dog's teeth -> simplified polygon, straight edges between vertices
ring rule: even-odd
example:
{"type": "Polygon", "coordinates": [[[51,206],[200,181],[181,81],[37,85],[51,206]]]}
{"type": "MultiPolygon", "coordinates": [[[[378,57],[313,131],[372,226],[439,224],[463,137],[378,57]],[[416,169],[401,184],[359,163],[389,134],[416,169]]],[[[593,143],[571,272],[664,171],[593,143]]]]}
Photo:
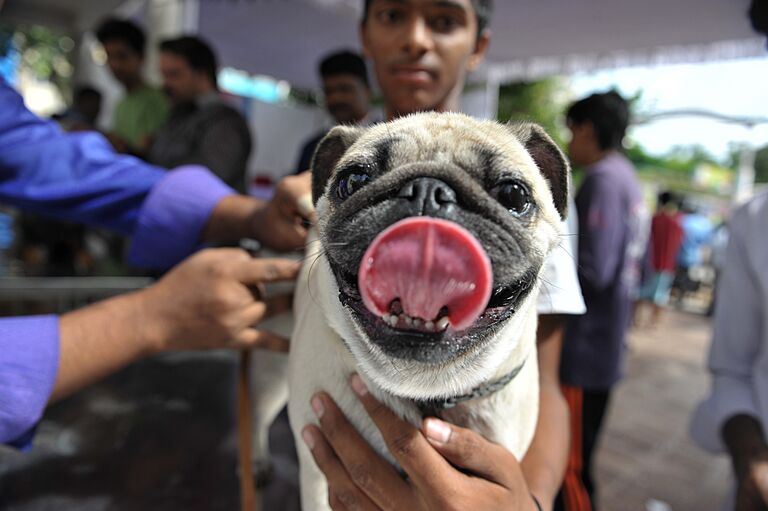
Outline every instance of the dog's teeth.
{"type": "Polygon", "coordinates": [[[410,316],[403,314],[401,317],[401,318],[406,326],[410,327],[413,326],[413,320],[410,316]]]}
{"type": "Polygon", "coordinates": [[[435,325],[437,330],[440,331],[446,330],[450,323],[448,318],[446,317],[442,317],[437,321],[435,325]]]}
{"type": "Polygon", "coordinates": [[[382,321],[386,323],[386,324],[390,324],[391,319],[391,315],[387,314],[386,314],[382,316],[382,321]]]}
{"type": "Polygon", "coordinates": [[[424,329],[428,331],[434,331],[435,324],[431,321],[426,321],[424,324],[424,329]]]}
{"type": "Polygon", "coordinates": [[[423,325],[423,320],[422,320],[418,318],[413,318],[413,326],[417,328],[421,328],[423,325]]]}

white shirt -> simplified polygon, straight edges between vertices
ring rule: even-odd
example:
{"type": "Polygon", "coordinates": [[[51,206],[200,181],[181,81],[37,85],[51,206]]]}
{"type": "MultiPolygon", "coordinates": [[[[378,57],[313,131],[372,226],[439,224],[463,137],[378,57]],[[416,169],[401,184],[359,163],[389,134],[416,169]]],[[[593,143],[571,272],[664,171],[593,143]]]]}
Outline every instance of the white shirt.
{"type": "Polygon", "coordinates": [[[695,441],[708,451],[725,452],[720,432],[724,421],[737,414],[748,414],[760,420],[765,432],[768,425],[768,272],[766,268],[768,261],[768,193],[762,193],[740,208],[733,214],[729,227],[730,236],[725,260],[718,283],[712,343],[709,356],[709,368],[712,374],[711,394],[696,408],[691,425],[691,433],[695,441]]]}
{"type": "Polygon", "coordinates": [[[576,210],[573,200],[569,198],[569,210],[567,220],[562,222],[561,227],[562,232],[559,245],[551,252],[545,261],[539,280],[540,286],[537,308],[538,314],[584,314],[586,310],[577,275],[577,238],[578,224],[576,210]]]}

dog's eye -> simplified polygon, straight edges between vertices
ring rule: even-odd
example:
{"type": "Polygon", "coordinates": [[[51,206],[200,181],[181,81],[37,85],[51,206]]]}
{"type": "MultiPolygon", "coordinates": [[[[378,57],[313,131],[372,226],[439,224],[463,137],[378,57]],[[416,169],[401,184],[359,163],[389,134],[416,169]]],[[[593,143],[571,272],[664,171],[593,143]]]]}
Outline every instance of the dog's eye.
{"type": "Polygon", "coordinates": [[[369,179],[368,174],[362,173],[350,173],[339,180],[337,190],[337,195],[341,200],[345,200],[362,187],[369,179]]]}
{"type": "Polygon", "coordinates": [[[531,195],[527,187],[521,181],[506,181],[497,186],[495,190],[495,194],[498,201],[513,214],[516,216],[521,216],[527,213],[531,209],[532,205],[531,195]]]}

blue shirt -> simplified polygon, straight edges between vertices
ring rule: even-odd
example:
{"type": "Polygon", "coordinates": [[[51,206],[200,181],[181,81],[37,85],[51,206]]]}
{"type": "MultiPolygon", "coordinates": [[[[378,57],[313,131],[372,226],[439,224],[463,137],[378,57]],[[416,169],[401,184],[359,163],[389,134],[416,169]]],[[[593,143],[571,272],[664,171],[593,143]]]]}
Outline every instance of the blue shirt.
{"type": "MultiPolygon", "coordinates": [[[[107,228],[133,237],[129,257],[133,264],[146,267],[170,267],[198,248],[201,233],[215,205],[233,191],[203,167],[187,166],[170,172],[132,157],[116,154],[105,138],[94,132],[64,133],[55,123],[42,120],[27,110],[20,95],[0,78],[0,203],[55,217],[107,228]]],[[[39,421],[53,387],[58,367],[59,325],[55,315],[0,319],[0,443],[23,446],[28,442],[30,429],[39,421]]]]}
{"type": "Polygon", "coordinates": [[[698,213],[691,213],[683,216],[681,222],[684,234],[681,246],[678,255],[678,265],[684,268],[688,268],[700,264],[702,258],[701,253],[701,247],[710,241],[713,229],[711,223],[705,216],[698,213]]]}

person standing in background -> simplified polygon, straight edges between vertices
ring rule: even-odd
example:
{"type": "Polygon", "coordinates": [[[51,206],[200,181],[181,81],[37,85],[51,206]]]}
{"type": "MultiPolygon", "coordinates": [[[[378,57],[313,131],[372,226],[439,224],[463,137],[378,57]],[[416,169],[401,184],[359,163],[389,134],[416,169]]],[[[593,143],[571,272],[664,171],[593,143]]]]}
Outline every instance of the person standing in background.
{"type": "Polygon", "coordinates": [[[680,249],[683,233],[677,204],[673,195],[669,191],[659,194],[656,214],[652,217],[649,249],[651,272],[639,293],[639,298],[635,308],[635,325],[641,326],[642,302],[649,302],[652,307],[651,325],[657,325],[661,317],[662,309],[668,303],[671,286],[674,279],[677,255],[680,249]]]}
{"type": "Polygon", "coordinates": [[[187,164],[199,164],[208,168],[230,186],[241,193],[245,189],[246,166],[252,149],[251,134],[248,125],[240,112],[228,104],[221,98],[217,82],[217,61],[214,51],[206,42],[196,36],[185,36],[176,39],[166,40],[160,44],[160,70],[163,82],[163,88],[173,105],[167,121],[158,131],[148,154],[148,161],[159,166],[171,168],[187,164]]]}
{"type": "Polygon", "coordinates": [[[163,93],[157,88],[146,83],[143,76],[143,69],[146,38],[142,29],[130,20],[108,19],[97,28],[96,35],[107,55],[107,63],[113,76],[125,88],[125,94],[116,105],[113,115],[112,126],[107,137],[118,152],[143,156],[147,149],[156,130],[164,123],[168,113],[168,103],[163,93]]]}
{"type": "Polygon", "coordinates": [[[571,415],[571,450],[564,482],[555,509],[570,511],[590,511],[595,509],[595,485],[592,475],[592,456],[608,404],[611,389],[620,378],[625,338],[630,321],[632,300],[637,287],[638,269],[642,251],[636,247],[642,243],[647,226],[642,225],[646,216],[640,189],[633,166],[621,151],[629,119],[629,109],[624,99],[614,91],[590,96],[571,105],[567,113],[567,123],[572,136],[568,148],[572,164],[586,168],[586,175],[576,196],[579,238],[578,249],[578,276],[587,310],[585,315],[571,316],[564,336],[560,372],[563,390],[571,415]]]}
{"type": "MultiPolygon", "coordinates": [[[[349,51],[340,51],[331,54],[323,58],[319,67],[319,72],[322,82],[325,108],[337,124],[354,125],[363,125],[367,123],[371,96],[371,92],[365,62],[361,56],[349,51]]],[[[295,172],[300,173],[310,168],[311,162],[316,146],[329,130],[325,129],[308,140],[302,147],[295,172]]]]}
{"type": "Polygon", "coordinates": [[[731,459],[735,484],[721,509],[731,511],[764,511],[768,509],[768,443],[766,439],[766,427],[768,423],[768,274],[764,269],[768,254],[768,238],[765,233],[768,222],[768,193],[761,193],[734,212],[729,223],[729,237],[724,262],[717,286],[718,297],[714,313],[712,342],[708,359],[708,365],[712,378],[711,390],[694,412],[691,427],[692,438],[703,448],[714,453],[727,453],[731,459]]]}

